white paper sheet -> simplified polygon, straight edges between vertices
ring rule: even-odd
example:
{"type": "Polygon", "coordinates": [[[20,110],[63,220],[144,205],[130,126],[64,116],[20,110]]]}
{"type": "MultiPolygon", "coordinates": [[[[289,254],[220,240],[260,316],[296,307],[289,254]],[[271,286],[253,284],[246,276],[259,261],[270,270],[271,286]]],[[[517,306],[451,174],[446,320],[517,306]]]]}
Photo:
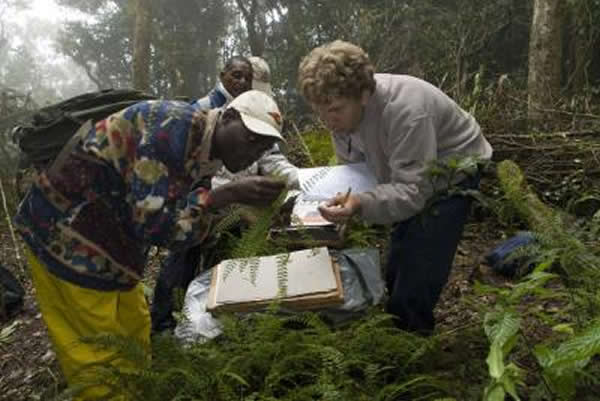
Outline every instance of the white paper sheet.
{"type": "MultiPolygon", "coordinates": [[[[262,257],[258,258],[258,268],[254,284],[252,280],[250,266],[246,266],[241,272],[238,261],[224,261],[217,267],[216,298],[216,305],[268,300],[275,299],[279,294],[278,271],[278,263],[285,254],[262,257]],[[228,274],[225,278],[225,270],[230,270],[228,274]],[[231,266],[227,269],[228,262],[231,266]]],[[[330,255],[326,247],[304,250],[290,253],[285,268],[287,272],[287,297],[307,295],[328,292],[337,289],[337,284],[330,255]]]]}
{"type": "Polygon", "coordinates": [[[318,210],[320,204],[334,197],[338,193],[346,193],[350,189],[351,193],[360,193],[373,189],[377,184],[376,178],[368,169],[364,162],[344,165],[299,169],[299,176],[300,186],[303,192],[298,196],[292,212],[292,226],[307,225],[313,226],[330,225],[334,224],[324,219],[318,210]]]}
{"type": "Polygon", "coordinates": [[[322,201],[332,198],[338,193],[346,193],[350,187],[352,193],[359,193],[371,190],[377,185],[377,181],[375,177],[367,167],[365,163],[354,163],[345,165],[310,168],[299,169],[299,177],[300,187],[303,192],[302,197],[306,200],[318,200],[322,201]]]}

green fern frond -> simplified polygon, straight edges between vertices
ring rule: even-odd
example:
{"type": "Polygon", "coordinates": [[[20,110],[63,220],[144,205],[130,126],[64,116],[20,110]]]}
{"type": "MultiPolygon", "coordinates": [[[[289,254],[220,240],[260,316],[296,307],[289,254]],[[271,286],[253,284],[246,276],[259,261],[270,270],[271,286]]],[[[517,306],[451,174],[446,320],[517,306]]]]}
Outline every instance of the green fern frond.
{"type": "MultiPolygon", "coordinates": [[[[429,378],[425,376],[418,376],[404,382],[391,384],[384,387],[378,392],[375,398],[376,401],[391,401],[403,398],[403,396],[409,395],[418,389],[421,390],[425,388],[430,388],[434,387],[430,382],[429,378]]],[[[426,397],[429,398],[437,393],[440,394],[437,391],[432,394],[428,394],[426,397]]],[[[417,400],[417,398],[411,398],[411,400],[417,400]]],[[[424,397],[420,399],[426,399],[424,395],[424,397]]]]}
{"type": "Polygon", "coordinates": [[[222,233],[227,232],[240,223],[242,219],[241,206],[233,206],[228,208],[226,212],[222,214],[221,218],[213,225],[211,232],[212,235],[217,235],[222,233]]]}
{"type": "Polygon", "coordinates": [[[131,362],[136,366],[147,366],[150,362],[148,346],[140,343],[131,337],[109,334],[100,334],[102,335],[87,337],[83,337],[79,340],[85,344],[89,344],[100,350],[106,350],[115,352],[119,358],[121,358],[131,362]]]}
{"type": "Polygon", "coordinates": [[[276,260],[277,268],[277,280],[279,292],[279,297],[285,297],[287,294],[287,287],[288,277],[287,266],[289,262],[290,258],[290,253],[284,253],[277,256],[276,260]]]}
{"type": "Polygon", "coordinates": [[[308,345],[311,347],[316,348],[316,350],[321,357],[322,367],[327,374],[335,375],[338,374],[344,374],[344,364],[345,358],[342,352],[335,348],[336,347],[328,346],[308,345]]]}
{"type": "Polygon", "coordinates": [[[258,257],[254,257],[256,258],[250,258],[249,257],[248,262],[250,281],[253,285],[256,285],[256,280],[258,276],[258,272],[260,264],[260,261],[258,257]]]}
{"type": "Polygon", "coordinates": [[[597,222],[592,221],[587,224],[578,224],[573,217],[547,206],[538,198],[527,184],[521,171],[515,163],[510,161],[504,161],[498,164],[498,176],[502,187],[510,203],[524,220],[528,222],[535,232],[535,238],[538,246],[536,260],[548,265],[556,266],[563,282],[575,303],[576,317],[580,322],[584,322],[591,317],[597,316],[597,311],[600,306],[600,300],[596,295],[600,289],[600,252],[596,238],[590,232],[597,232],[597,222]],[[582,292],[588,295],[577,296],[582,292]]]}
{"type": "MultiPolygon", "coordinates": [[[[171,336],[157,336],[153,338],[152,362],[135,371],[120,371],[111,366],[98,366],[94,375],[90,375],[90,382],[101,383],[111,389],[115,395],[125,395],[132,400],[156,401],[169,400],[196,400],[217,401],[245,399],[259,401],[268,400],[295,401],[315,399],[370,401],[380,392],[382,399],[393,399],[393,394],[413,400],[444,394],[435,378],[436,373],[423,375],[424,360],[436,358],[435,347],[440,341],[408,334],[394,328],[389,316],[373,312],[363,319],[339,329],[332,328],[319,314],[309,312],[285,316],[269,313],[255,313],[243,318],[227,314],[220,317],[224,332],[217,340],[182,346],[171,336]],[[396,389],[389,387],[391,382],[399,385],[396,389]]],[[[107,342],[110,346],[121,343],[112,340],[107,342]]]]}
{"type": "Polygon", "coordinates": [[[589,361],[591,357],[600,354],[600,321],[596,321],[588,327],[582,332],[576,335],[572,338],[560,344],[558,348],[553,351],[541,353],[539,359],[540,363],[544,368],[556,371],[560,371],[565,369],[580,368],[584,367],[589,361]]]}
{"type": "Polygon", "coordinates": [[[558,278],[558,275],[539,271],[534,271],[517,284],[513,288],[509,295],[508,300],[514,304],[519,303],[525,295],[539,293],[543,292],[543,288],[547,283],[549,281],[558,278]]]}
{"type": "Polygon", "coordinates": [[[491,343],[498,343],[506,354],[509,350],[504,348],[514,339],[520,328],[521,320],[520,316],[516,312],[508,310],[502,310],[498,311],[492,311],[485,314],[484,321],[484,329],[491,343]]]}

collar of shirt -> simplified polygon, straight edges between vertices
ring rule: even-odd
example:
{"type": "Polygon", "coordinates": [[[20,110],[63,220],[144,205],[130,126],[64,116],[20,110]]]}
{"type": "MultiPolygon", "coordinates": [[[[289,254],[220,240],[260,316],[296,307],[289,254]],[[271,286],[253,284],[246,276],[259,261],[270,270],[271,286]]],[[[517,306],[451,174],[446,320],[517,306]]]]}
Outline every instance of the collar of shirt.
{"type": "Polygon", "coordinates": [[[216,86],[216,88],[221,94],[225,96],[226,100],[224,105],[220,107],[224,107],[228,105],[234,98],[227,90],[223,84],[221,80],[219,80],[216,86]]]}
{"type": "Polygon", "coordinates": [[[208,175],[213,175],[222,165],[221,160],[214,160],[210,159],[210,153],[212,146],[213,137],[216,125],[221,113],[218,109],[213,110],[196,112],[194,118],[200,120],[193,123],[188,140],[187,154],[185,165],[185,169],[195,182],[208,175]]]}

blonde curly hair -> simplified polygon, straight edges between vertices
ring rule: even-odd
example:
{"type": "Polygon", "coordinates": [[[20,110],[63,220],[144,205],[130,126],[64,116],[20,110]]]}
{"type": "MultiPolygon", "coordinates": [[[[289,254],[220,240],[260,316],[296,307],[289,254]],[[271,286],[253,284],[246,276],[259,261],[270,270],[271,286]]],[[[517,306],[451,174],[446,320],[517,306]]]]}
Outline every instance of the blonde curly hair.
{"type": "Polygon", "coordinates": [[[365,51],[357,45],[340,40],[336,40],[314,49],[301,61],[298,72],[298,86],[301,93],[308,102],[315,104],[324,104],[330,102],[332,97],[344,97],[359,98],[364,90],[368,90],[372,92],[375,88],[374,67],[365,51]]]}

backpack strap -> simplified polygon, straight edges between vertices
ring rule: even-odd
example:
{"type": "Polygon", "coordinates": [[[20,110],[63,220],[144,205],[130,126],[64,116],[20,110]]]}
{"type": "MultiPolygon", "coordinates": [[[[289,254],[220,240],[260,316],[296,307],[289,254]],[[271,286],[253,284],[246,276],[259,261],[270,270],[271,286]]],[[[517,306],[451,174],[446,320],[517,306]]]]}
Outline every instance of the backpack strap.
{"type": "Polygon", "coordinates": [[[75,146],[79,144],[84,136],[90,131],[93,125],[91,120],[86,121],[63,147],[54,161],[48,169],[48,174],[53,175],[59,172],[63,166],[67,158],[71,153],[75,146]]]}

